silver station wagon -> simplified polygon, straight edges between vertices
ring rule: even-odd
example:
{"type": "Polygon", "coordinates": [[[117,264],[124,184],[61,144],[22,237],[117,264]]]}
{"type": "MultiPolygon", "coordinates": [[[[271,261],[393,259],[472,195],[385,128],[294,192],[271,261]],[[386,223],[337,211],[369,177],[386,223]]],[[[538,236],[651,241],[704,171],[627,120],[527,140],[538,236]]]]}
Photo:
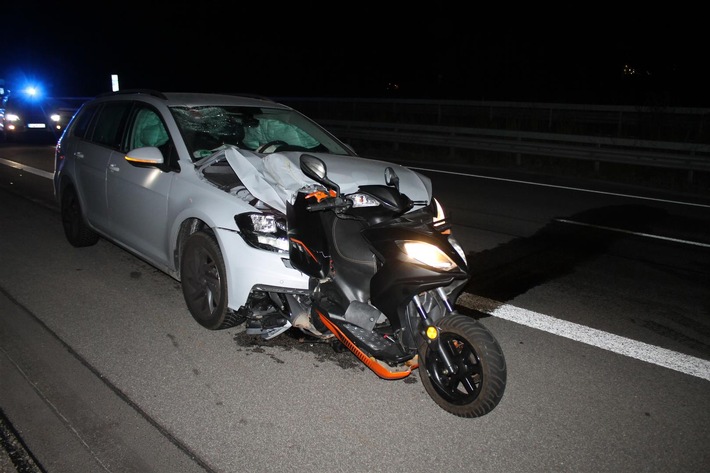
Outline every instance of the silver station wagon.
{"type": "Polygon", "coordinates": [[[307,307],[309,277],[290,267],[286,205],[299,188],[314,183],[301,172],[298,159],[304,152],[318,157],[327,165],[329,177],[340,184],[343,193],[356,192],[359,185],[382,184],[386,166],[396,170],[402,190],[414,201],[431,203],[431,186],[428,178],[402,166],[357,156],[353,150],[312,120],[292,108],[268,99],[230,95],[173,93],[140,90],[109,93],[83,103],[56,145],[54,188],[67,240],[76,248],[95,244],[102,237],[111,241],[179,281],[188,309],[196,321],[208,329],[223,329],[243,322],[247,316],[269,307],[307,307]]]}

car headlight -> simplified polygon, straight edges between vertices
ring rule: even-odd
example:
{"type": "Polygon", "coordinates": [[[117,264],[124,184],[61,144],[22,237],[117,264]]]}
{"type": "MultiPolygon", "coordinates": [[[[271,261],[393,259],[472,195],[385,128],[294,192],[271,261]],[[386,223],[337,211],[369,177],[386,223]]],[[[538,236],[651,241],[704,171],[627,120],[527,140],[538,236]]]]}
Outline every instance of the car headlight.
{"type": "Polygon", "coordinates": [[[242,238],[251,246],[258,248],[276,252],[285,253],[289,252],[289,244],[287,236],[287,225],[285,220],[282,216],[266,213],[258,213],[248,213],[235,216],[235,221],[241,233],[242,238]]]}
{"type": "Polygon", "coordinates": [[[50,116],[50,119],[55,122],[59,122],[61,118],[60,115],[55,113],[50,116]]]}
{"type": "Polygon", "coordinates": [[[20,120],[20,118],[17,114],[11,113],[7,113],[5,117],[7,121],[11,122],[15,122],[20,120]]]}
{"type": "Polygon", "coordinates": [[[407,240],[396,242],[403,252],[420,263],[438,270],[448,271],[457,267],[456,263],[440,249],[434,245],[424,242],[418,241],[407,240]]]}
{"type": "Polygon", "coordinates": [[[353,202],[352,208],[368,207],[372,207],[381,205],[379,201],[371,196],[366,194],[358,193],[346,195],[346,197],[353,202]]]}

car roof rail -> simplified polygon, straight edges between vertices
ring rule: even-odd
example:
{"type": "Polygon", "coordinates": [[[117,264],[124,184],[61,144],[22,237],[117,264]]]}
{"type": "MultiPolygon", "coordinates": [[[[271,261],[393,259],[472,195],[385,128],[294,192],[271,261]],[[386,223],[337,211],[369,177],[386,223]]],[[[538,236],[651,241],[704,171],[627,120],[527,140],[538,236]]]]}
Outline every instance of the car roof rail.
{"type": "Polygon", "coordinates": [[[227,95],[239,96],[240,97],[251,98],[263,100],[272,102],[276,101],[272,98],[267,96],[259,95],[261,94],[245,93],[240,93],[234,92],[236,93],[228,93],[227,95]]]}
{"type": "Polygon", "coordinates": [[[108,92],[97,95],[97,97],[101,97],[117,95],[132,94],[147,94],[167,101],[167,97],[161,92],[153,89],[126,89],[123,90],[108,92]]]}

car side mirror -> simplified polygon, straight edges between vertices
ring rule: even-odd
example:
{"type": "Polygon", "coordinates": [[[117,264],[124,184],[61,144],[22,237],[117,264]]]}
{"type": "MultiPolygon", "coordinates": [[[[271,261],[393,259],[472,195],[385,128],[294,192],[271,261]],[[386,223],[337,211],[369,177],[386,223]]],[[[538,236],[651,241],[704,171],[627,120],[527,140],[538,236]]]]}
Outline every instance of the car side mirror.
{"type": "Polygon", "coordinates": [[[156,147],[139,147],[141,148],[136,148],[130,151],[125,155],[124,159],[129,163],[136,166],[161,166],[164,162],[164,158],[162,152],[156,147]]]}

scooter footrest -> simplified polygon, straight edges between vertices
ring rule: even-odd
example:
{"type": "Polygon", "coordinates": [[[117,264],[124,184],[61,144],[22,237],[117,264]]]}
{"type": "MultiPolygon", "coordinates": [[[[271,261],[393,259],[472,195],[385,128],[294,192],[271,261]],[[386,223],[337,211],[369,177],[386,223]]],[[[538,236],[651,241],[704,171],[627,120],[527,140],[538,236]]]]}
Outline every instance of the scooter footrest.
{"type": "Polygon", "coordinates": [[[344,323],[341,325],[352,334],[360,341],[366,344],[368,348],[374,351],[380,351],[385,350],[390,346],[394,344],[382,336],[373,332],[352,324],[344,323]]]}
{"type": "Polygon", "coordinates": [[[343,330],[349,332],[352,341],[362,349],[366,350],[376,358],[389,362],[398,364],[403,362],[411,357],[404,353],[401,349],[399,345],[380,334],[370,331],[358,326],[344,322],[338,323],[343,330]]]}

